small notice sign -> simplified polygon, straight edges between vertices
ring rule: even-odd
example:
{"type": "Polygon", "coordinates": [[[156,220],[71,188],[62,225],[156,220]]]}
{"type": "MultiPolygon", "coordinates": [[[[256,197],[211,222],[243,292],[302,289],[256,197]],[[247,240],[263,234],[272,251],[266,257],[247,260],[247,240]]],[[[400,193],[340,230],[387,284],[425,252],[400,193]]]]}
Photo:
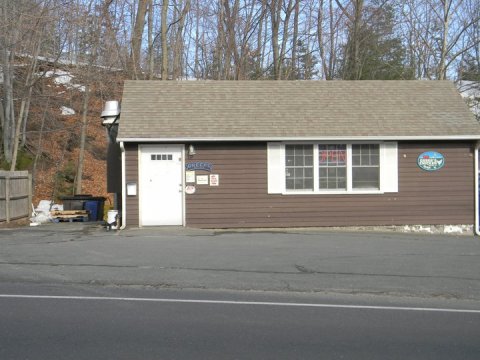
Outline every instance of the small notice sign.
{"type": "Polygon", "coordinates": [[[196,181],[197,185],[207,185],[209,184],[209,180],[208,175],[200,175],[196,177],[196,181]]]}
{"type": "Polygon", "coordinates": [[[187,171],[185,172],[186,182],[189,183],[194,183],[195,181],[195,171],[187,171]]]}
{"type": "Polygon", "coordinates": [[[210,177],[210,186],[219,186],[219,175],[217,174],[211,174],[210,177]]]}

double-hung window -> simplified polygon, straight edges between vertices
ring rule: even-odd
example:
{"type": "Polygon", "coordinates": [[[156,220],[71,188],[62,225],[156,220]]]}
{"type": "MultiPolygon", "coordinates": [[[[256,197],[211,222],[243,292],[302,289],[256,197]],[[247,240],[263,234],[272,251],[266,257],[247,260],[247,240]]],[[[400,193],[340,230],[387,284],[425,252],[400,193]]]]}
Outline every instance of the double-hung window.
{"type": "Polygon", "coordinates": [[[310,144],[269,143],[267,148],[268,152],[268,193],[294,194],[326,194],[398,192],[398,175],[397,142],[369,143],[323,143],[319,142],[310,144]]]}
{"type": "Polygon", "coordinates": [[[312,146],[304,145],[287,145],[285,148],[285,162],[286,186],[288,189],[299,190],[313,190],[313,150],[312,146]]]}
{"type": "Polygon", "coordinates": [[[345,144],[330,144],[328,145],[318,144],[319,164],[319,190],[338,189],[345,190],[347,185],[346,177],[347,163],[347,153],[345,144]]]}
{"type": "Polygon", "coordinates": [[[354,144],[352,147],[352,189],[380,189],[380,159],[379,144],[354,144]]]}

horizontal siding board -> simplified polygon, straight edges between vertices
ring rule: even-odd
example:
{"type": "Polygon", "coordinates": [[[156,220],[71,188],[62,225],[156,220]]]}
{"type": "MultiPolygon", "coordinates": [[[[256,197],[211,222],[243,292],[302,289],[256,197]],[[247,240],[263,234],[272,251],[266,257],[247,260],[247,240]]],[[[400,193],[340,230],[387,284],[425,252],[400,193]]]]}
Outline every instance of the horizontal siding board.
{"type": "MultiPolygon", "coordinates": [[[[242,194],[225,193],[216,195],[215,199],[215,203],[220,202],[229,202],[234,201],[243,202],[267,202],[271,205],[286,203],[311,203],[331,201],[335,201],[335,203],[339,203],[343,202],[352,203],[360,202],[365,199],[370,202],[399,201],[398,193],[385,195],[376,195],[369,198],[364,195],[304,195],[300,196],[290,195],[279,195],[266,198],[265,194],[250,198],[246,197],[242,194]]],[[[448,202],[453,201],[457,201],[461,199],[473,201],[471,192],[463,192],[457,196],[454,190],[444,192],[442,197],[436,197],[429,200],[434,202],[445,198],[448,202]]],[[[211,193],[207,193],[199,194],[197,188],[197,193],[186,198],[188,204],[195,204],[204,202],[212,205],[211,193]]],[[[415,200],[418,205],[418,195],[423,193],[422,190],[417,192],[409,192],[402,195],[401,201],[415,200]]]]}
{"type": "MultiPolygon", "coordinates": [[[[345,211],[340,209],[336,209],[329,211],[313,211],[306,209],[301,209],[293,211],[289,211],[288,209],[276,209],[276,211],[265,209],[262,211],[257,212],[249,211],[246,209],[235,209],[235,211],[223,211],[219,213],[210,213],[206,211],[196,214],[194,218],[223,218],[230,217],[233,215],[238,215],[244,218],[269,217],[274,218],[283,218],[286,216],[293,218],[301,217],[306,218],[316,218],[320,217],[324,218],[351,217],[358,219],[367,218],[374,216],[377,218],[389,218],[402,216],[402,214],[390,214],[386,213],[387,208],[365,208],[362,212],[353,210],[345,211]],[[369,215],[362,215],[366,213],[369,215]]],[[[453,215],[449,212],[444,212],[440,211],[429,217],[435,218],[445,216],[458,217],[462,217],[469,214],[467,210],[459,208],[455,209],[455,214],[453,215]]],[[[429,215],[424,215],[424,211],[420,210],[411,210],[404,214],[403,216],[421,216],[426,219],[429,215]]]]}
{"type": "MultiPolygon", "coordinates": [[[[333,207],[327,210],[313,209],[311,205],[305,204],[298,205],[296,204],[291,204],[288,206],[277,206],[273,207],[265,206],[261,206],[254,204],[240,204],[236,206],[232,206],[227,204],[216,204],[215,209],[223,214],[230,213],[242,213],[261,214],[267,212],[271,213],[288,212],[304,212],[321,214],[330,213],[350,214],[354,215],[360,211],[368,211],[372,213],[377,212],[382,213],[382,211],[389,210],[396,207],[400,209],[409,204],[391,203],[389,204],[382,204],[383,207],[373,204],[366,205],[364,204],[353,205],[346,209],[343,206],[333,207]]],[[[464,211],[468,212],[465,207],[471,204],[463,202],[459,203],[437,202],[433,204],[440,209],[448,207],[448,211],[453,210],[458,213],[464,211]]],[[[200,211],[202,210],[206,212],[211,210],[211,206],[206,204],[202,205],[189,207],[191,211],[200,211]]],[[[421,214],[430,207],[429,206],[419,207],[409,210],[409,214],[421,214]]],[[[415,205],[412,201],[411,206],[415,205]]]]}

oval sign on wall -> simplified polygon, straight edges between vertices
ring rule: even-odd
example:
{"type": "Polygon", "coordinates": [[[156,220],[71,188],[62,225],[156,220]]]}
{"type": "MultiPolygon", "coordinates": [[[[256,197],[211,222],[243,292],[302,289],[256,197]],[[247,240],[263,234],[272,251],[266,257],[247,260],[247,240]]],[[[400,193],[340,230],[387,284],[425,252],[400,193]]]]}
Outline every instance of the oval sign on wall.
{"type": "Polygon", "coordinates": [[[422,169],[426,171],[435,171],[441,169],[445,164],[445,160],[444,156],[440,153],[433,151],[429,151],[423,153],[418,156],[417,161],[418,166],[422,169]]]}
{"type": "Polygon", "coordinates": [[[185,193],[188,194],[194,194],[196,191],[196,189],[194,185],[187,185],[185,188],[185,193]]]}

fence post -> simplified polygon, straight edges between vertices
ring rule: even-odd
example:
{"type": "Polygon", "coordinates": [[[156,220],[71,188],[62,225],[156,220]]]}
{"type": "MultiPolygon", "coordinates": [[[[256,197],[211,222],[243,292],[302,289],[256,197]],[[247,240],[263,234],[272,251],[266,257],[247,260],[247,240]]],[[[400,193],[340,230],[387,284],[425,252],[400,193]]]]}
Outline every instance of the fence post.
{"type": "Polygon", "coordinates": [[[33,192],[32,185],[32,174],[30,173],[28,173],[28,202],[26,212],[28,217],[30,217],[31,213],[32,199],[33,194],[31,193],[33,192]]]}
{"type": "Polygon", "coordinates": [[[8,174],[6,174],[5,181],[5,194],[6,214],[6,222],[9,223],[10,221],[10,175],[8,174]]]}

